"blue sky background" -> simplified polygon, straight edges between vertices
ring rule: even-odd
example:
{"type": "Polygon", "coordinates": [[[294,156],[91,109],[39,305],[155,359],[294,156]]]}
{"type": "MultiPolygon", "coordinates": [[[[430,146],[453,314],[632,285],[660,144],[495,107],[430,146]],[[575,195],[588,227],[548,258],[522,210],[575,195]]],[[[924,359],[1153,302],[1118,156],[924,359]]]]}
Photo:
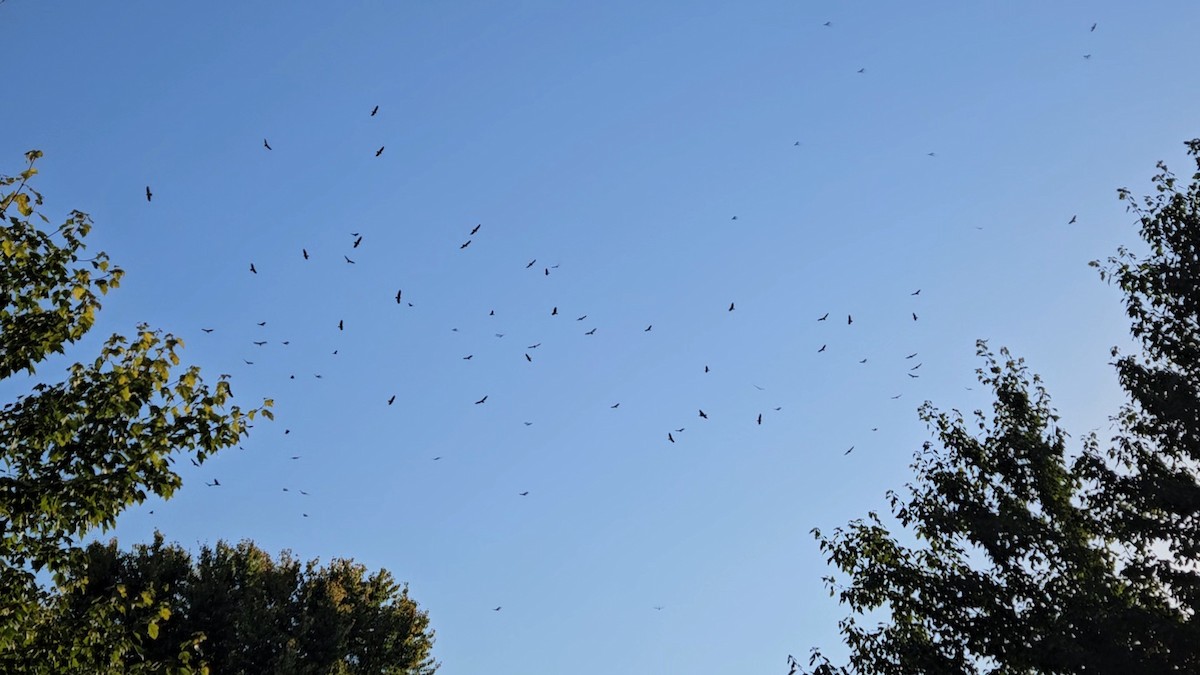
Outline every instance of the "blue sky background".
{"type": "Polygon", "coordinates": [[[1182,141],[1199,134],[1200,7],[1193,2],[621,2],[96,3],[11,0],[0,5],[8,77],[0,123],[0,164],[15,174],[27,149],[44,150],[37,183],[55,219],[78,207],[97,221],[90,243],[128,271],[87,345],[144,321],[185,339],[185,361],[231,376],[239,404],[275,398],[277,422],[257,424],[250,441],[196,469],[182,461],[185,487],[170,503],[150,502],[123,515],[114,534],[128,547],[159,530],[185,546],[248,538],[274,553],[286,547],[304,557],[347,557],[392,571],[430,613],[443,673],[783,673],[785,657],[819,645],[837,655],[836,622],[844,614],[819,581],[829,571],[809,534],[886,507],[884,492],[911,480],[910,456],[929,436],[914,412],[922,401],[968,410],[990,403],[974,380],[976,338],[1009,347],[1042,375],[1075,438],[1105,423],[1120,401],[1107,349],[1128,342],[1117,290],[1102,284],[1086,263],[1139,240],[1115,188],[1144,192],[1159,158],[1186,172],[1182,141]]]}

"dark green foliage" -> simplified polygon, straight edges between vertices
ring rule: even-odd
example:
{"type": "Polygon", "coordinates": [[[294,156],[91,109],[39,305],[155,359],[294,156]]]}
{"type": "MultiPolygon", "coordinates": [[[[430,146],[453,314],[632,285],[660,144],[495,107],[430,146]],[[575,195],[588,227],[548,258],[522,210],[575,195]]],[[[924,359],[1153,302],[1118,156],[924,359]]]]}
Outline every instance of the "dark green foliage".
{"type": "MultiPolygon", "coordinates": [[[[436,669],[430,654],[433,638],[426,615],[386,570],[368,575],[366,568],[347,560],[335,560],[323,568],[314,561],[303,565],[285,551],[277,560],[248,541],[235,546],[218,543],[215,548],[203,547],[195,559],[181,547],[164,545],[162,536],[157,534],[153,544],[136,546],[132,552],[119,552],[115,542],[88,547],[88,583],[65,599],[64,621],[86,627],[86,617],[79,612],[123,586],[130,593],[148,592],[171,608],[170,619],[159,622],[159,637],[138,657],[149,663],[170,661],[174,654],[173,646],[200,639],[194,651],[215,673],[360,674],[430,675],[436,669]]],[[[132,628],[157,618],[151,608],[123,616],[132,628]]]]}
{"type": "MultiPolygon", "coordinates": [[[[916,543],[902,545],[875,512],[827,536],[813,530],[830,562],[848,577],[848,586],[826,577],[831,592],[852,611],[839,625],[850,654],[847,665],[835,665],[815,649],[809,664],[817,674],[850,673],[1145,673],[1200,672],[1200,566],[1200,296],[1200,139],[1187,143],[1198,169],[1185,189],[1160,162],[1155,194],[1134,205],[1149,252],[1143,259],[1124,249],[1105,263],[1091,263],[1121,288],[1140,354],[1117,357],[1115,367],[1129,402],[1113,417],[1115,434],[1106,448],[1093,434],[1071,458],[1047,393],[1021,363],[1002,349],[998,358],[980,342],[981,379],[996,395],[992,411],[968,416],[924,406],[920,415],[935,432],[936,443],[926,443],[913,465],[917,478],[904,495],[888,494],[894,520],[916,543]]],[[[1133,203],[1127,189],[1118,196],[1133,203]]]]}
{"type": "MultiPolygon", "coordinates": [[[[152,622],[137,627],[117,619],[132,612],[166,613],[152,595],[131,595],[121,588],[79,609],[91,617],[80,632],[65,632],[55,615],[55,594],[79,589],[87,557],[79,542],[92,532],[110,528],[121,511],[153,494],[167,498],[182,484],[171,464],[183,454],[199,461],[220,450],[237,444],[258,412],[270,417],[269,405],[246,411],[229,405],[230,387],[223,377],[210,388],[195,367],[182,369],[177,353],[182,341],[140,325],[136,337],[111,336],[94,360],[69,366],[64,382],[34,385],[31,391],[0,407],[0,672],[130,672],[121,661],[138,653],[157,630],[152,622]]],[[[80,339],[91,327],[102,296],[118,285],[122,274],[103,252],[84,260],[84,239],[92,226],[89,217],[75,210],[55,231],[40,230],[30,218],[50,222],[38,212],[43,197],[29,186],[40,151],[27,152],[28,167],[20,175],[0,177],[0,381],[26,371],[80,339]]],[[[171,670],[166,661],[145,670],[171,670]]]]}

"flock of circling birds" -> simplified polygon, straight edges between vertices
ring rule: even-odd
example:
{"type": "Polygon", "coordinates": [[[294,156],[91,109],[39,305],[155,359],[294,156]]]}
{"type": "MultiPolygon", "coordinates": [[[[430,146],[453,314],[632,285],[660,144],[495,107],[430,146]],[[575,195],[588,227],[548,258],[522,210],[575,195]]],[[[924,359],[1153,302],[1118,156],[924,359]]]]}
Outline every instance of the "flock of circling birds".
{"type": "MultiPolygon", "coordinates": [[[[348,255],[363,244],[364,236],[358,232],[352,232],[349,252],[342,255],[345,264],[353,265],[358,263],[348,255]]],[[[914,364],[906,368],[908,378],[918,378],[922,363],[916,360],[918,353],[914,352],[903,358],[914,364]]],[[[483,224],[476,224],[466,234],[466,240],[459,246],[460,250],[467,250],[483,228],[483,224]]],[[[663,436],[664,442],[676,444],[676,435],[684,432],[686,427],[668,429],[663,436]]],[[[527,345],[524,351],[524,360],[533,362],[532,352],[541,346],[541,342],[527,345]]],[[[788,655],[789,675],[798,672],[800,665],[795,658],[788,655]]],[[[403,289],[397,289],[394,299],[397,304],[413,305],[404,298],[403,289]]],[[[840,317],[831,317],[831,313],[827,312],[818,317],[814,317],[816,322],[840,321],[840,317]]],[[[542,275],[551,276],[551,270],[559,268],[558,264],[543,266],[542,275]]],[[[151,203],[154,196],[150,186],[145,187],[145,199],[151,203]]],[[[697,420],[708,420],[708,414],[702,409],[697,409],[697,420]]],[[[485,405],[489,397],[485,394],[474,401],[474,405],[485,405]]],[[[299,252],[304,261],[310,260],[309,250],[302,247],[299,252]]],[[[581,333],[585,336],[595,336],[597,327],[591,327],[581,333]]],[[[248,265],[248,273],[256,275],[260,272],[251,261],[248,265]]],[[[538,259],[531,259],[524,265],[525,269],[534,269],[538,259]]],[[[551,316],[560,316],[559,308],[553,305],[547,313],[551,316]]],[[[269,140],[264,138],[261,144],[266,151],[273,150],[269,140]]],[[[221,487],[220,481],[215,478],[205,484],[210,487],[221,487]]],[[[374,157],[381,157],[386,147],[382,145],[374,151],[374,157]]],[[[374,118],[381,110],[377,104],[368,114],[374,118]]],[[[752,423],[763,425],[763,414],[759,413],[752,423]]],[[[854,325],[853,314],[847,314],[845,320],[847,325],[854,325]]],[[[735,302],[730,302],[725,311],[734,312],[737,308],[735,302]]],[[[815,352],[824,353],[829,345],[823,343],[815,352]]],[[[267,345],[268,341],[253,341],[253,345],[260,347],[267,345]]],[[[921,290],[917,289],[908,294],[914,298],[921,295],[921,290]]],[[[589,317],[585,314],[574,318],[579,322],[586,321],[589,317]]],[[[337,327],[340,332],[345,329],[344,321],[338,320],[337,327]]],[[[387,405],[392,405],[397,397],[393,395],[385,401],[387,405]]],[[[912,321],[918,321],[920,317],[916,312],[910,312],[912,321]]],[[[475,354],[468,354],[460,358],[466,361],[472,360],[475,354]]],[[[649,324],[642,330],[648,333],[653,330],[654,324],[649,324]]],[[[851,446],[842,453],[848,456],[856,447],[851,446]]],[[[214,328],[202,328],[203,333],[214,333],[214,328]]],[[[530,491],[516,493],[523,498],[529,496],[530,491]]],[[[1088,32],[1094,32],[1098,25],[1093,23],[1088,32]]],[[[823,23],[824,27],[833,27],[833,21],[823,23]]],[[[1068,224],[1076,223],[1076,216],[1071,216],[1068,224]]],[[[856,73],[865,74],[867,69],[861,67],[856,73]]],[[[704,373],[710,372],[709,365],[703,365],[704,373]]],[[[503,606],[495,606],[492,611],[500,612],[503,606]]],[[[614,409],[619,408],[620,402],[610,405],[614,409]]],[[[254,361],[242,359],[248,365],[253,365],[254,361]]],[[[291,460],[301,459],[299,455],[292,455],[291,460]]],[[[1090,59],[1092,54],[1084,54],[1083,59],[1090,59]]],[[[936,153],[930,151],[927,156],[936,157],[936,153]]],[[[654,610],[662,610],[663,606],[653,606],[654,610]]],[[[266,326],[266,321],[256,324],[261,327],[266,326]]],[[[296,490],[302,495],[309,495],[303,490],[296,490]]],[[[288,345],[290,341],[281,341],[281,345],[288,345]]],[[[774,407],[774,411],[780,411],[783,407],[774,407]]],[[[534,423],[527,421],[523,424],[529,426],[534,423]]],[[[801,142],[795,141],[794,146],[800,146],[801,142]]],[[[864,357],[859,363],[868,363],[864,357]]],[[[897,399],[902,396],[898,394],[891,399],[897,399]]],[[[315,378],[321,378],[321,374],[315,374],[315,378]]],[[[495,337],[504,337],[500,332],[495,337]]],[[[307,518],[309,514],[303,513],[303,517],[307,518]]],[[[431,459],[441,460],[440,456],[431,459]]],[[[737,220],[736,214],[731,220],[737,220]]],[[[754,385],[758,390],[763,388],[754,385]]],[[[285,487],[283,491],[291,491],[285,487]]],[[[291,430],[285,430],[285,435],[291,430]]],[[[495,315],[494,310],[489,313],[495,315]]]]}

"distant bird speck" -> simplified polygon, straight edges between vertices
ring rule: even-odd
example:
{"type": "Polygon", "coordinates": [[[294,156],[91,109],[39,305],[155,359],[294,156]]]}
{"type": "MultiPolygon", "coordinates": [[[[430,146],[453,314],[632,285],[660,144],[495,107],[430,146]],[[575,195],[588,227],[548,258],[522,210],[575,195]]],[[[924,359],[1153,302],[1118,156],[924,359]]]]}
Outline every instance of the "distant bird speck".
{"type": "Polygon", "coordinates": [[[708,419],[708,417],[706,413],[701,409],[700,411],[699,409],[699,417],[704,419],[708,419]]]}
{"type": "Polygon", "coordinates": [[[486,394],[484,397],[479,400],[478,400],[474,403],[477,405],[482,404],[487,401],[488,396],[486,394]]]}
{"type": "Polygon", "coordinates": [[[1077,215],[1073,215],[1071,219],[1068,222],[1069,226],[1071,224],[1075,224],[1077,220],[1077,215]]]}
{"type": "Polygon", "coordinates": [[[379,107],[378,105],[374,106],[374,107],[370,113],[371,117],[375,116],[378,112],[379,111],[379,107]]]}
{"type": "Polygon", "coordinates": [[[252,262],[249,267],[249,269],[253,274],[257,274],[257,271],[255,266],[252,262]]]}
{"type": "Polygon", "coordinates": [[[151,202],[153,194],[149,186],[146,186],[145,191],[145,195],[148,202],[151,202]]]}
{"type": "Polygon", "coordinates": [[[829,314],[827,311],[824,315],[817,319],[817,321],[825,321],[829,318],[829,314]]]}
{"type": "Polygon", "coordinates": [[[272,150],[272,149],[267,140],[264,137],[263,142],[264,147],[268,150],[272,150]]]}
{"type": "Polygon", "coordinates": [[[378,157],[381,155],[384,150],[385,146],[381,146],[375,153],[375,156],[378,157]]]}
{"type": "Polygon", "coordinates": [[[473,236],[474,235],[480,230],[482,224],[478,224],[470,231],[469,235],[473,236]]]}
{"type": "Polygon", "coordinates": [[[344,255],[345,262],[349,264],[356,264],[356,262],[348,257],[344,255]]]}

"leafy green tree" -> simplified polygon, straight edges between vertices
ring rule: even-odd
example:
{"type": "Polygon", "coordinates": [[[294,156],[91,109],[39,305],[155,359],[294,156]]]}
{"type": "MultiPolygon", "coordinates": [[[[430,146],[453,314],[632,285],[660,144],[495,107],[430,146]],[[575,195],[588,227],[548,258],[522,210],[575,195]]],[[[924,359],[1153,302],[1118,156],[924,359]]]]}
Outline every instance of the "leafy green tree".
{"type": "MultiPolygon", "coordinates": [[[[93,361],[71,364],[62,382],[37,384],[0,409],[0,672],[137,672],[124,662],[143,653],[171,612],[150,591],[134,594],[119,586],[110,595],[94,594],[77,610],[89,619],[79,631],[65,631],[57,611],[59,593],[79,593],[86,581],[87,554],[80,543],[92,533],[109,529],[123,509],[152,495],[169,498],[182,482],[172,463],[184,454],[201,463],[212,454],[238,443],[256,414],[270,416],[270,401],[248,411],[230,404],[230,387],[224,376],[209,387],[197,367],[180,367],[180,339],[142,325],[131,339],[116,334],[107,340],[93,361]],[[120,618],[148,610],[153,616],[136,626],[120,618]]],[[[52,232],[37,227],[51,221],[39,212],[44,199],[30,184],[40,152],[30,151],[26,169],[16,176],[0,177],[0,381],[27,372],[80,339],[92,326],[103,295],[118,285],[123,273],[103,253],[84,259],[85,239],[92,225],[87,215],[75,210],[52,232]]],[[[150,664],[143,671],[164,671],[185,667],[190,653],[184,648],[181,661],[150,664]]]]}
{"type": "MultiPolygon", "coordinates": [[[[427,616],[385,569],[370,575],[364,566],[340,558],[323,567],[312,561],[303,565],[286,551],[277,560],[248,541],[233,547],[220,541],[214,548],[202,547],[196,558],[176,545],[164,546],[162,534],[156,534],[153,544],[136,546],[131,553],[119,552],[115,540],[106,545],[95,543],[88,548],[88,580],[73,595],[63,597],[67,610],[58,614],[64,622],[86,627],[86,609],[121,586],[131,593],[152,592],[172,609],[170,620],[162,623],[159,636],[139,657],[149,663],[171,661],[173,645],[185,644],[203,634],[194,652],[216,673],[239,673],[429,675],[437,669],[430,655],[433,639],[427,616]]],[[[155,619],[152,607],[122,615],[132,629],[155,619]]]]}
{"type": "Polygon", "coordinates": [[[808,664],[815,674],[854,673],[1163,673],[1200,672],[1200,412],[1200,139],[1186,143],[1197,169],[1186,187],[1160,162],[1153,195],[1137,202],[1125,188],[1118,192],[1137,214],[1148,252],[1143,258],[1122,247],[1114,258],[1091,264],[1121,289],[1140,353],[1122,356],[1114,347],[1115,368],[1128,401],[1113,418],[1115,433],[1108,444],[1089,434],[1077,452],[1068,455],[1066,434],[1037,377],[1004,349],[996,356],[981,341],[979,378],[996,396],[990,412],[939,411],[927,403],[919,413],[937,438],[918,452],[913,467],[917,477],[904,494],[889,493],[891,524],[874,512],[828,535],[813,531],[830,563],[848,578],[826,577],[827,586],[852,613],[838,624],[849,653],[848,664],[836,665],[815,649],[808,664]],[[891,533],[897,525],[906,532],[906,544],[891,533]]]}

